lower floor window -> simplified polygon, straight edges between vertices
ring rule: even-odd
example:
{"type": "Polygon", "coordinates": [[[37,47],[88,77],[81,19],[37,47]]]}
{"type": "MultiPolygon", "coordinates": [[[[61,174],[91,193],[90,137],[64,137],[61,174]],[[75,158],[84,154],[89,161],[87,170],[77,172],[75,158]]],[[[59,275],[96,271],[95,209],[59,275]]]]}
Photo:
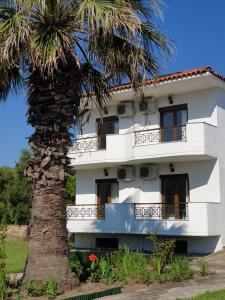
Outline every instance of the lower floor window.
{"type": "Polygon", "coordinates": [[[189,190],[188,175],[186,174],[179,174],[175,175],[165,175],[161,176],[161,183],[162,205],[162,217],[165,219],[184,219],[187,217],[187,213],[186,204],[188,202],[189,194],[189,190]]]}
{"type": "Polygon", "coordinates": [[[119,238],[96,238],[96,248],[105,249],[118,249],[119,244],[118,239],[119,238]]]}

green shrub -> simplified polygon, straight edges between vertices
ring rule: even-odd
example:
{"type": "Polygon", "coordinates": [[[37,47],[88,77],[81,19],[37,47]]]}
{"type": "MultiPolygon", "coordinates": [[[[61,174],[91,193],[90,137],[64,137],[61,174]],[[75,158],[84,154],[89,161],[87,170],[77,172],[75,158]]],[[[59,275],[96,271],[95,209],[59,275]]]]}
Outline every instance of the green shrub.
{"type": "Polygon", "coordinates": [[[180,281],[194,277],[193,276],[193,270],[191,269],[189,261],[187,257],[181,256],[173,256],[171,260],[171,262],[169,270],[169,278],[172,280],[176,281],[180,281]]]}
{"type": "Polygon", "coordinates": [[[166,265],[169,259],[172,257],[175,245],[175,240],[171,239],[162,239],[158,237],[155,235],[151,235],[150,238],[153,244],[153,249],[151,257],[151,263],[154,271],[155,277],[160,278],[160,275],[164,273],[166,265]]]}
{"type": "Polygon", "coordinates": [[[6,269],[6,261],[5,263],[6,258],[5,249],[6,231],[7,227],[4,224],[0,224],[0,300],[4,300],[6,295],[7,286],[6,269]]]}
{"type": "Polygon", "coordinates": [[[127,247],[125,247],[124,250],[121,250],[111,255],[111,259],[114,275],[115,280],[122,281],[130,279],[137,279],[135,280],[141,282],[146,281],[144,282],[150,281],[151,275],[150,276],[149,261],[148,256],[142,254],[138,252],[134,252],[132,251],[127,247]]]}
{"type": "Polygon", "coordinates": [[[208,264],[204,257],[202,257],[201,259],[200,257],[199,264],[199,268],[201,276],[206,276],[208,273],[208,264]]]}
{"type": "Polygon", "coordinates": [[[56,279],[54,278],[49,278],[44,284],[44,291],[45,295],[49,298],[47,299],[54,299],[56,297],[58,288],[58,284],[56,279]]]}
{"type": "Polygon", "coordinates": [[[55,299],[57,292],[58,284],[56,279],[54,278],[48,278],[43,284],[32,281],[28,281],[25,283],[25,287],[27,290],[29,296],[33,297],[37,297],[42,296],[44,295],[48,297],[48,299],[55,299]]]}
{"type": "Polygon", "coordinates": [[[33,281],[27,281],[25,284],[25,289],[26,287],[29,296],[34,297],[43,296],[44,294],[44,288],[42,284],[39,284],[33,281]]]}
{"type": "Polygon", "coordinates": [[[89,271],[88,270],[90,267],[90,262],[89,262],[87,253],[81,252],[73,252],[72,254],[71,252],[69,258],[72,271],[81,281],[83,281],[87,279],[89,275],[89,271]]]}

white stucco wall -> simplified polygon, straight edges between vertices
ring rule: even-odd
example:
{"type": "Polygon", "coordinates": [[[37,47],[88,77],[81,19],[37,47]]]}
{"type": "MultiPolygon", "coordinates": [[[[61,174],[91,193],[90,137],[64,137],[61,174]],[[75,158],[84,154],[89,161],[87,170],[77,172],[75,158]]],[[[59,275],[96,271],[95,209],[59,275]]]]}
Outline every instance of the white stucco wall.
{"type": "Polygon", "coordinates": [[[221,198],[222,206],[221,212],[222,220],[222,239],[221,243],[225,246],[225,217],[224,219],[225,213],[225,91],[220,89],[217,89],[216,94],[217,104],[217,108],[218,130],[218,139],[217,144],[218,148],[219,176],[219,182],[221,198]]]}
{"type": "MultiPolygon", "coordinates": [[[[209,90],[194,91],[187,93],[173,96],[174,102],[172,105],[187,104],[188,108],[188,122],[205,122],[217,126],[216,100],[215,93],[215,89],[207,89],[209,90]]],[[[119,134],[130,132],[133,128],[143,127],[150,128],[155,128],[159,127],[160,123],[160,116],[159,112],[146,116],[138,112],[138,100],[128,99],[124,94],[125,100],[129,100],[134,102],[135,110],[134,116],[127,118],[119,118],[119,134]]],[[[88,123],[82,128],[83,136],[96,134],[96,119],[101,117],[99,112],[95,109],[93,109],[88,123]]],[[[113,104],[113,99],[117,97],[117,95],[114,95],[108,108],[108,114],[103,114],[103,117],[105,117],[117,115],[116,107],[116,103],[113,104]]],[[[167,97],[157,97],[158,108],[170,106],[167,97]]]]}
{"type": "MultiPolygon", "coordinates": [[[[201,160],[203,161],[187,162],[173,162],[176,171],[172,174],[169,169],[169,164],[157,164],[159,172],[159,175],[180,174],[188,174],[189,178],[190,194],[190,202],[221,202],[220,194],[219,165],[216,160],[201,160]]],[[[157,203],[161,202],[161,194],[160,179],[154,180],[144,180],[136,178],[138,179],[127,181],[119,181],[119,202],[136,203],[134,202],[145,203],[157,203]]],[[[95,180],[98,179],[117,178],[117,168],[108,168],[109,177],[104,176],[103,168],[99,169],[83,170],[78,170],[76,175],[77,177],[77,189],[76,204],[96,204],[96,187],[95,180]]],[[[138,171],[139,166],[136,166],[136,173],[138,178],[138,171]]]]}

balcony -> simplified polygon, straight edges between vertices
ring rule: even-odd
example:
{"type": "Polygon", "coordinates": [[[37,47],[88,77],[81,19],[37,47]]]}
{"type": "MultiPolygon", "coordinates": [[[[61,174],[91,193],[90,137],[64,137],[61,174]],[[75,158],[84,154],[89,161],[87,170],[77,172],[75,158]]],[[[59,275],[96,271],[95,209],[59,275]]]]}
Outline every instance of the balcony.
{"type": "Polygon", "coordinates": [[[69,232],[82,233],[90,233],[145,234],[156,233],[161,235],[208,236],[218,235],[221,234],[222,223],[220,211],[222,207],[220,203],[189,202],[189,203],[182,204],[177,208],[166,205],[166,206],[161,203],[147,203],[143,204],[139,203],[114,203],[99,207],[98,205],[85,205],[71,206],[67,207],[67,227],[69,232]],[[215,214],[217,216],[217,220],[215,223],[215,214]]]}
{"type": "Polygon", "coordinates": [[[74,206],[67,206],[67,219],[70,220],[81,220],[100,219],[104,219],[105,217],[105,206],[103,205],[78,205],[74,206]]]}
{"type": "Polygon", "coordinates": [[[98,167],[107,167],[120,164],[134,164],[146,162],[153,163],[167,162],[178,159],[180,161],[189,161],[203,159],[217,158],[217,127],[214,126],[207,123],[198,122],[196,123],[187,123],[187,125],[174,128],[169,128],[165,129],[159,128],[131,132],[124,134],[114,134],[106,136],[106,149],[98,149],[98,140],[97,136],[78,139],[69,152],[69,156],[71,159],[71,164],[77,169],[84,169],[98,167]]]}

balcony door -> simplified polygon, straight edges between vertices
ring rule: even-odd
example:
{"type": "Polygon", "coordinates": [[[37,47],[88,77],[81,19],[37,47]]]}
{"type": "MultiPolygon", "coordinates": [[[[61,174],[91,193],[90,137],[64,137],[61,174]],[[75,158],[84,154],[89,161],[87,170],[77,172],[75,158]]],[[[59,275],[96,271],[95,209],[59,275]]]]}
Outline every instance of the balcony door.
{"type": "Polygon", "coordinates": [[[97,119],[97,125],[98,131],[97,129],[98,139],[98,149],[106,149],[106,135],[109,134],[118,134],[119,132],[119,118],[115,116],[111,116],[113,117],[106,117],[102,119],[97,119]]]}
{"type": "Polygon", "coordinates": [[[185,136],[185,126],[187,122],[188,118],[187,109],[187,105],[185,104],[183,105],[178,105],[159,109],[160,113],[161,137],[161,141],[163,142],[167,142],[183,140],[185,136]]]}
{"type": "Polygon", "coordinates": [[[188,203],[189,191],[188,174],[183,174],[181,175],[171,175],[161,176],[161,183],[162,205],[162,217],[165,219],[185,219],[187,215],[186,206],[187,201],[188,203]]]}
{"type": "Polygon", "coordinates": [[[104,205],[107,203],[109,203],[116,202],[119,196],[119,184],[117,180],[115,179],[107,179],[105,180],[96,180],[97,188],[97,204],[100,205],[104,205]]]}

